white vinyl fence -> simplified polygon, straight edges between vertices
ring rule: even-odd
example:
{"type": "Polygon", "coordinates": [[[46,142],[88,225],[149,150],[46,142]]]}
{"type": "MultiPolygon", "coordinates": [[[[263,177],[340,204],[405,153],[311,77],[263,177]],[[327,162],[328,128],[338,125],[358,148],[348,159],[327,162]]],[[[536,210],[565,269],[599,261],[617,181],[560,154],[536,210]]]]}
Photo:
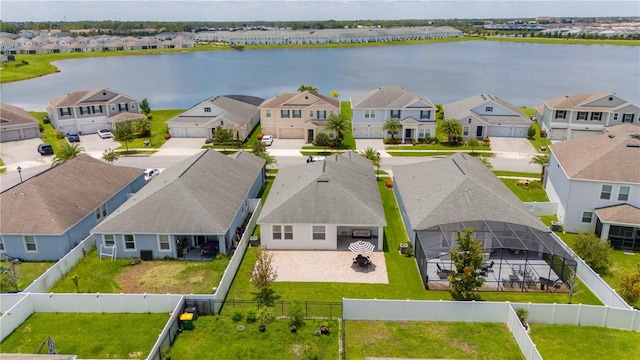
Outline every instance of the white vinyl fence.
{"type": "Polygon", "coordinates": [[[557,213],[558,202],[522,202],[531,212],[537,216],[549,216],[556,215],[557,213]]]}

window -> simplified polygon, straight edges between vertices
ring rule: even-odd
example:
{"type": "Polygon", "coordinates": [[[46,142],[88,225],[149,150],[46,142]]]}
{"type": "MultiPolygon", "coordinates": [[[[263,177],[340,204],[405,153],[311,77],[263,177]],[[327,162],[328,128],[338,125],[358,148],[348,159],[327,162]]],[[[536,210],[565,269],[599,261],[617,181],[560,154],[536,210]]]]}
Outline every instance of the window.
{"type": "Polygon", "coordinates": [[[600,195],[600,199],[607,199],[607,200],[611,198],[612,186],[613,185],[602,185],[601,193],[600,195]]]}
{"type": "Polygon", "coordinates": [[[282,240],[282,226],[280,225],[273,225],[272,227],[272,231],[273,235],[272,236],[273,240],[282,240]]]}
{"type": "Polygon", "coordinates": [[[420,119],[430,119],[430,111],[427,111],[424,110],[420,111],[420,119]]]}
{"type": "Polygon", "coordinates": [[[314,117],[314,112],[312,109],[309,114],[309,117],[312,118],[314,117]]]}
{"type": "Polygon", "coordinates": [[[325,240],[326,238],[325,230],[325,226],[313,226],[312,232],[313,230],[313,235],[312,239],[315,240],[325,240]]]}
{"type": "Polygon", "coordinates": [[[469,135],[469,127],[463,127],[463,136],[466,137],[469,135]]]}
{"type": "Polygon", "coordinates": [[[127,103],[119,103],[118,106],[118,111],[127,111],[128,109],[127,103]]]}
{"type": "Polygon", "coordinates": [[[205,113],[211,113],[211,108],[209,107],[205,107],[204,110],[205,113]]]}
{"type": "Polygon", "coordinates": [[[601,119],[602,113],[600,112],[593,112],[592,111],[590,120],[595,121],[600,121],[601,119]]]}
{"type": "Polygon", "coordinates": [[[27,252],[33,252],[37,251],[37,247],[35,239],[35,236],[27,235],[25,235],[24,238],[25,248],[27,252]]]}
{"type": "Polygon", "coordinates": [[[565,119],[566,117],[566,111],[562,110],[558,110],[560,111],[556,111],[555,119],[565,119]]]}
{"type": "Polygon", "coordinates": [[[578,112],[577,119],[578,120],[587,120],[587,112],[578,112]]]}
{"type": "Polygon", "coordinates": [[[105,217],[106,217],[107,213],[107,210],[106,203],[104,203],[97,209],[96,210],[96,220],[99,221],[105,217]]]}
{"type": "Polygon", "coordinates": [[[83,106],[79,108],[80,111],[80,115],[89,114],[91,113],[91,107],[89,106],[83,106]]]}
{"type": "Polygon", "coordinates": [[[293,240],[293,226],[291,225],[285,225],[284,228],[284,239],[287,240],[293,240]]]}
{"type": "Polygon", "coordinates": [[[620,186],[619,192],[618,195],[618,200],[621,201],[628,201],[629,197],[630,190],[630,186],[620,186]]]}
{"type": "Polygon", "coordinates": [[[224,120],[221,120],[220,122],[220,126],[224,126],[224,120]]]}
{"type": "Polygon", "coordinates": [[[592,223],[593,213],[592,211],[583,211],[582,216],[582,223],[592,223]]]}
{"type": "Polygon", "coordinates": [[[115,104],[111,104],[111,111],[116,111],[116,105],[115,104]]]}
{"type": "Polygon", "coordinates": [[[271,117],[271,111],[270,109],[266,109],[265,112],[265,116],[267,117],[271,117]]]}
{"type": "Polygon", "coordinates": [[[103,234],[103,242],[105,246],[114,246],[115,244],[115,239],[113,234],[103,234]]]}
{"type": "Polygon", "coordinates": [[[619,117],[619,113],[614,113],[613,116],[613,121],[617,121],[619,117]]]}
{"type": "Polygon", "coordinates": [[[317,113],[317,119],[326,119],[326,111],[324,110],[318,110],[317,113]]]}
{"type": "Polygon", "coordinates": [[[373,109],[365,109],[364,112],[365,118],[375,118],[375,110],[373,109]]]}
{"type": "Polygon", "coordinates": [[[290,116],[290,110],[281,110],[281,118],[289,118],[290,116]]]}
{"type": "Polygon", "coordinates": [[[93,113],[102,113],[102,106],[100,105],[93,105],[92,109],[93,111],[93,113]]]}
{"type": "Polygon", "coordinates": [[[624,114],[623,117],[622,122],[626,122],[633,123],[635,114],[624,114]]]}
{"type": "Polygon", "coordinates": [[[0,252],[4,252],[5,250],[3,239],[1,234],[0,236],[0,252]]]}
{"type": "Polygon", "coordinates": [[[425,129],[425,136],[423,137],[431,137],[430,133],[430,129],[425,129]]]}
{"type": "Polygon", "coordinates": [[[158,246],[160,251],[169,251],[171,250],[169,238],[169,235],[158,235],[158,246]]]}
{"type": "Polygon", "coordinates": [[[401,116],[401,111],[399,110],[391,110],[390,113],[390,117],[392,118],[399,119],[401,116]]]}
{"type": "Polygon", "coordinates": [[[300,118],[302,117],[301,115],[301,111],[303,110],[293,110],[293,118],[300,118]]]}
{"type": "Polygon", "coordinates": [[[60,108],[59,111],[61,116],[67,116],[71,115],[71,108],[60,108]]]}
{"type": "Polygon", "coordinates": [[[485,112],[493,112],[493,107],[488,106],[486,107],[485,108],[485,112]]]}
{"type": "Polygon", "coordinates": [[[135,241],[134,235],[130,234],[125,234],[124,237],[124,243],[125,251],[128,250],[136,250],[135,241]]]}
{"type": "Polygon", "coordinates": [[[133,109],[137,108],[136,107],[136,106],[135,102],[131,102],[130,104],[130,108],[133,109]]]}

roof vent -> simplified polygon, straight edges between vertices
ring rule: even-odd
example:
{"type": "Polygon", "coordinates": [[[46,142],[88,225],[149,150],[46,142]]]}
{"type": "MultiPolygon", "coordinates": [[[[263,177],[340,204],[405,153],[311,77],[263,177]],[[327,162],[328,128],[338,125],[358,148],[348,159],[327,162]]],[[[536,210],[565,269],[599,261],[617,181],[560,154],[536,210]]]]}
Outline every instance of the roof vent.
{"type": "Polygon", "coordinates": [[[640,143],[629,143],[628,142],[627,147],[634,148],[640,148],[640,143]]]}
{"type": "Polygon", "coordinates": [[[320,176],[317,180],[318,183],[327,183],[329,182],[329,178],[325,175],[324,174],[320,176]]]}
{"type": "Polygon", "coordinates": [[[609,135],[608,133],[608,137],[611,138],[615,138],[615,134],[610,133],[609,135]]]}

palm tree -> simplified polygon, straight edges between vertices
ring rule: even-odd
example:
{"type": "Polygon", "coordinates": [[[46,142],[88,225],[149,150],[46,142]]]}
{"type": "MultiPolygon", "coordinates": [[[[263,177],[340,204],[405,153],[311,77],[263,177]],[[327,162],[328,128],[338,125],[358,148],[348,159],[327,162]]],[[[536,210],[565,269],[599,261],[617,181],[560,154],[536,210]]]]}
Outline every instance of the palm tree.
{"type": "Polygon", "coordinates": [[[311,91],[309,92],[317,93],[318,91],[318,89],[317,88],[310,85],[306,85],[302,84],[298,89],[298,92],[311,91]]]}
{"type": "Polygon", "coordinates": [[[110,149],[106,149],[103,153],[102,159],[111,164],[114,162],[119,159],[120,155],[119,153],[109,148],[110,149]]]}
{"type": "Polygon", "coordinates": [[[238,144],[238,148],[240,148],[241,144],[240,132],[244,129],[244,126],[239,124],[234,124],[233,127],[233,131],[238,144]]]}
{"type": "Polygon", "coordinates": [[[383,126],[383,130],[390,131],[391,133],[391,139],[394,139],[394,135],[397,134],[402,127],[402,125],[398,119],[393,118],[386,121],[383,126]]]}
{"type": "Polygon", "coordinates": [[[335,91],[331,91],[328,95],[328,97],[335,99],[339,99],[340,95],[337,91],[333,90],[335,91]]]}
{"type": "Polygon", "coordinates": [[[529,163],[532,164],[536,164],[541,166],[542,167],[541,174],[541,182],[544,178],[545,166],[549,164],[550,157],[547,153],[547,155],[537,155],[533,157],[532,158],[529,163]]]}
{"type": "Polygon", "coordinates": [[[52,160],[52,166],[55,166],[61,164],[78,156],[82,152],[85,150],[80,145],[76,143],[72,144],[67,142],[65,142],[60,149],[57,150],[55,156],[52,160]]]}
{"type": "Polygon", "coordinates": [[[347,129],[349,125],[343,117],[339,115],[332,114],[327,121],[325,127],[327,129],[332,130],[336,133],[336,137],[339,143],[342,139],[342,135],[347,129]]]}
{"type": "Polygon", "coordinates": [[[371,160],[373,165],[377,168],[378,172],[376,174],[376,179],[381,165],[380,153],[374,148],[372,147],[368,147],[364,149],[366,150],[360,152],[360,155],[367,159],[371,160]]]}
{"type": "Polygon", "coordinates": [[[442,134],[446,135],[448,139],[448,142],[452,142],[453,137],[457,135],[462,135],[463,129],[461,124],[455,119],[444,119],[438,127],[437,131],[442,134]]]}
{"type": "Polygon", "coordinates": [[[479,160],[489,169],[493,169],[493,166],[488,159],[488,157],[480,156],[478,156],[478,160],[479,160]]]}

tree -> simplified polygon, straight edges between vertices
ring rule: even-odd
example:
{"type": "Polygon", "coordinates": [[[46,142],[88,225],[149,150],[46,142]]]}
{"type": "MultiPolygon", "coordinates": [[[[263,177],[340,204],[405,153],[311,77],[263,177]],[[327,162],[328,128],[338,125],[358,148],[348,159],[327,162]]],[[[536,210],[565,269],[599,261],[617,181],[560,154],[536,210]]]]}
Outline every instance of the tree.
{"type": "Polygon", "coordinates": [[[402,125],[398,119],[393,118],[386,121],[383,126],[383,130],[389,131],[391,134],[391,138],[394,139],[394,135],[398,133],[401,128],[402,130],[402,125]]]}
{"type": "Polygon", "coordinates": [[[447,136],[449,142],[451,143],[455,135],[456,136],[461,136],[463,132],[462,125],[455,119],[444,119],[438,127],[437,132],[447,136]]]}
{"type": "Polygon", "coordinates": [[[277,159],[273,156],[268,153],[266,149],[266,145],[261,141],[257,139],[251,143],[251,147],[254,155],[255,155],[265,160],[265,167],[272,165],[277,165],[277,159]]]}
{"type": "Polygon", "coordinates": [[[238,148],[240,148],[242,140],[241,139],[241,132],[244,130],[245,126],[240,124],[234,124],[233,126],[233,130],[235,138],[236,139],[238,148]]]}
{"type": "Polygon", "coordinates": [[[84,152],[84,148],[83,148],[76,143],[71,144],[65,141],[61,148],[57,150],[55,156],[52,160],[52,166],[58,165],[63,163],[76,157],[82,152],[84,152]]]}
{"type": "Polygon", "coordinates": [[[131,119],[127,121],[116,123],[115,130],[113,134],[116,141],[125,142],[126,151],[129,152],[128,146],[128,142],[135,139],[135,134],[131,119]]]}
{"type": "Polygon", "coordinates": [[[339,99],[340,95],[337,91],[333,90],[335,91],[331,91],[328,95],[328,97],[335,99],[339,99]]]}
{"type": "Polygon", "coordinates": [[[340,115],[332,114],[327,121],[325,127],[326,129],[333,130],[336,134],[337,142],[341,142],[343,133],[350,127],[349,123],[340,115]]]}
{"type": "Polygon", "coordinates": [[[491,163],[488,159],[488,157],[480,156],[478,158],[479,162],[480,161],[489,169],[493,169],[493,165],[491,163]]]}
{"type": "Polygon", "coordinates": [[[467,146],[468,144],[471,148],[472,152],[473,155],[475,148],[479,146],[479,141],[475,138],[471,138],[467,141],[467,146]]]}
{"type": "Polygon", "coordinates": [[[373,165],[377,168],[378,172],[381,165],[380,153],[374,148],[372,147],[368,147],[364,149],[366,150],[360,152],[360,155],[367,159],[371,160],[373,165]]]}
{"type": "Polygon", "coordinates": [[[262,247],[256,254],[256,262],[250,279],[253,284],[259,291],[255,293],[256,299],[260,305],[269,306],[273,306],[273,302],[280,296],[275,295],[275,291],[271,287],[272,283],[278,278],[277,272],[273,265],[273,255],[267,251],[266,247],[262,247]]]}
{"type": "Polygon", "coordinates": [[[150,137],[151,133],[149,120],[141,118],[142,119],[139,119],[135,120],[134,126],[135,130],[138,134],[138,138],[150,137]]]}
{"type": "Polygon", "coordinates": [[[221,144],[225,145],[224,146],[223,150],[226,150],[226,146],[228,142],[230,142],[233,138],[233,131],[230,129],[223,128],[222,126],[218,126],[215,130],[215,131],[213,135],[213,139],[214,143],[221,144]]]}
{"type": "Polygon", "coordinates": [[[593,233],[588,233],[584,232],[577,235],[575,246],[575,253],[581,258],[596,272],[601,275],[605,275],[608,271],[611,263],[610,262],[609,256],[612,251],[609,240],[603,241],[593,233]]]}
{"type": "Polygon", "coordinates": [[[631,271],[625,270],[621,278],[620,283],[619,293],[622,298],[630,305],[636,308],[640,308],[640,263],[637,262],[635,271],[631,271]]]}
{"type": "Polygon", "coordinates": [[[532,141],[535,137],[536,133],[536,128],[533,124],[528,128],[527,132],[527,136],[529,140],[530,138],[532,141]]]}
{"type": "Polygon", "coordinates": [[[317,93],[318,91],[318,89],[317,88],[310,85],[306,85],[302,84],[298,89],[298,92],[311,91],[309,92],[317,93]]]}
{"type": "Polygon", "coordinates": [[[141,101],[140,106],[141,113],[148,117],[151,112],[151,109],[149,104],[147,98],[145,98],[141,101]]]}
{"type": "Polygon", "coordinates": [[[19,290],[20,276],[15,268],[15,264],[12,260],[9,264],[8,268],[4,269],[0,274],[2,277],[1,281],[2,283],[1,288],[3,288],[3,292],[6,292],[5,288],[10,290],[17,291],[19,290]]]}
{"type": "Polygon", "coordinates": [[[541,166],[542,167],[541,174],[541,181],[544,180],[545,167],[549,164],[550,157],[547,153],[547,155],[537,155],[533,157],[532,158],[529,162],[531,164],[536,164],[541,166]]]}
{"type": "Polygon", "coordinates": [[[112,164],[117,160],[120,158],[120,154],[117,152],[111,149],[107,149],[103,152],[102,159],[105,161],[111,164],[112,164]]]}
{"type": "Polygon", "coordinates": [[[464,235],[458,229],[457,242],[457,247],[451,250],[451,258],[452,264],[456,267],[451,272],[448,279],[450,284],[450,292],[454,300],[478,300],[481,298],[475,293],[475,289],[483,285],[484,281],[484,277],[480,276],[480,269],[483,264],[483,252],[482,243],[471,237],[474,229],[466,228],[464,235]]]}

